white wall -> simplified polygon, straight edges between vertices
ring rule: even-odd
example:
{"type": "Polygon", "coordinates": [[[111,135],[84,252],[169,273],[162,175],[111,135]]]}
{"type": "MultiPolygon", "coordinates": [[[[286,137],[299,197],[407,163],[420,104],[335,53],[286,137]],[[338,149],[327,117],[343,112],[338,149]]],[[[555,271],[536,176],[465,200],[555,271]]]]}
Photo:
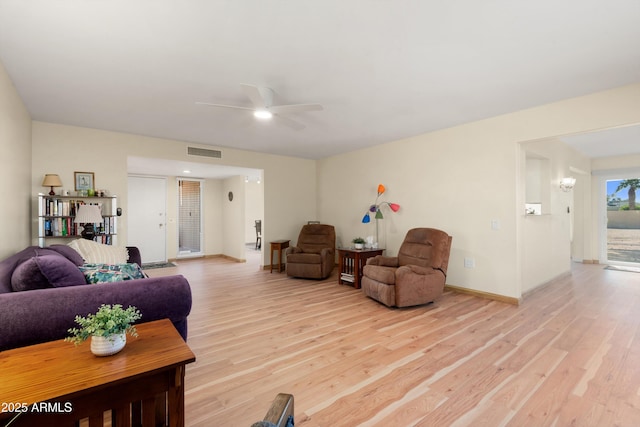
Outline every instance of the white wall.
{"type": "Polygon", "coordinates": [[[318,204],[321,221],[335,225],[339,240],[345,242],[366,231],[360,221],[367,206],[373,202],[377,183],[384,183],[388,190],[387,200],[398,202],[402,207],[399,213],[388,215],[382,222],[385,228],[387,254],[395,254],[407,230],[412,227],[427,226],[443,229],[453,236],[448,279],[449,284],[520,299],[522,292],[522,230],[524,195],[517,193],[523,189],[524,176],[520,174],[519,142],[535,140],[640,122],[640,84],[624,87],[462,125],[377,146],[318,161],[318,204]],[[477,266],[473,269],[463,268],[464,257],[474,258],[477,266]],[[500,222],[500,230],[491,229],[491,220],[500,222]]]}
{"type": "MultiPolygon", "coordinates": [[[[282,238],[296,238],[303,221],[316,216],[316,161],[226,148],[201,145],[179,141],[33,121],[32,125],[33,141],[33,169],[31,175],[31,195],[44,191],[40,184],[44,173],[58,173],[66,189],[73,189],[73,171],[94,171],[96,187],[107,189],[119,197],[119,204],[127,216],[127,156],[149,157],[253,168],[264,170],[263,182],[265,203],[263,236],[265,242],[282,238]],[[186,155],[188,146],[222,150],[223,159],[217,159],[186,155]]],[[[118,243],[123,245],[127,242],[126,216],[119,222],[118,243]]],[[[176,200],[175,180],[171,180],[167,201],[176,200]]],[[[172,245],[166,257],[175,258],[176,245],[172,245]]],[[[227,193],[223,188],[216,190],[215,184],[213,198],[218,196],[215,191],[221,191],[225,198],[227,193]]],[[[204,218],[209,230],[215,219],[204,218]]],[[[244,223],[238,232],[244,242],[244,223]]],[[[168,212],[168,219],[176,218],[177,212],[168,212]]],[[[208,243],[204,250],[218,250],[216,244],[211,248],[208,243]]],[[[221,250],[226,251],[230,247],[223,242],[221,250]]],[[[220,252],[207,252],[206,255],[214,255],[220,252]]],[[[234,248],[232,254],[226,254],[236,257],[234,248]]]]}
{"type": "MultiPolygon", "coordinates": [[[[3,224],[0,234],[0,260],[30,245],[31,229],[30,224],[32,199],[31,182],[31,118],[4,67],[0,62],[0,198],[2,205],[0,209],[0,224],[3,224]]],[[[46,173],[56,173],[52,168],[46,173]]],[[[42,182],[44,172],[38,179],[42,182]]]]}

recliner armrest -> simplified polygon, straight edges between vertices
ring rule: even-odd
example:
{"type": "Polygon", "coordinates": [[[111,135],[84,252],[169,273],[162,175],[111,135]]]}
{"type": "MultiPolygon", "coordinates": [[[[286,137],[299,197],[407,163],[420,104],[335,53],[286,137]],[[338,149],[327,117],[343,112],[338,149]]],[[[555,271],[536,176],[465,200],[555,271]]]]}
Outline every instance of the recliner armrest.
{"type": "Polygon", "coordinates": [[[398,257],[392,257],[380,255],[376,255],[375,257],[368,258],[366,264],[367,265],[385,266],[390,267],[398,267],[399,265],[398,257]]]}
{"type": "Polygon", "coordinates": [[[440,271],[441,273],[441,270],[431,267],[424,267],[416,265],[412,265],[411,264],[403,266],[400,268],[408,268],[412,273],[416,274],[425,275],[432,274],[436,271],[440,271]]]}
{"type": "Polygon", "coordinates": [[[328,256],[330,256],[334,254],[334,249],[332,248],[322,248],[321,251],[320,255],[323,257],[328,256]]]}
{"type": "Polygon", "coordinates": [[[286,248],[285,253],[286,255],[294,253],[301,253],[302,251],[302,249],[298,247],[294,246],[289,246],[291,247],[286,248]]]}

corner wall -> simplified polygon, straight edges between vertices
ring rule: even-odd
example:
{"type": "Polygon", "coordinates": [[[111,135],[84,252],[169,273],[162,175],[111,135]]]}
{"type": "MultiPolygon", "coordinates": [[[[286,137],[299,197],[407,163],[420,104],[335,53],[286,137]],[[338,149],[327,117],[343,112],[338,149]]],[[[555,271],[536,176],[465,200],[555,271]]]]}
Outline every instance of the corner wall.
{"type": "Polygon", "coordinates": [[[551,138],[544,140],[531,142],[522,144],[523,150],[549,160],[550,168],[550,179],[543,183],[549,193],[548,206],[543,208],[544,215],[524,215],[522,223],[522,236],[520,240],[522,272],[521,282],[523,294],[570,271],[573,240],[583,242],[584,221],[591,216],[583,211],[583,193],[590,193],[591,180],[588,175],[576,175],[571,169],[578,169],[590,173],[590,160],[559,140],[551,138]],[[559,187],[560,179],[570,176],[576,177],[576,186],[569,192],[562,191],[559,187]]]}
{"type": "Polygon", "coordinates": [[[318,161],[318,195],[320,219],[336,226],[339,241],[346,245],[354,236],[372,234],[372,230],[360,222],[367,208],[375,199],[377,183],[383,183],[387,186],[386,200],[398,203],[402,206],[398,213],[386,215],[382,221],[387,255],[395,255],[408,228],[425,226],[443,229],[453,236],[447,284],[519,299],[522,294],[522,261],[523,239],[521,227],[525,216],[518,195],[521,184],[518,143],[640,122],[640,84],[636,84],[466,124],[373,147],[318,161]],[[475,260],[475,268],[464,268],[465,257],[475,260]],[[498,229],[491,228],[494,221],[500,225],[498,229]]]}
{"type": "MultiPolygon", "coordinates": [[[[28,246],[31,241],[31,207],[32,199],[31,182],[32,156],[31,139],[31,117],[1,62],[0,65],[0,197],[2,201],[2,207],[0,211],[0,222],[3,226],[0,235],[0,260],[28,246]]],[[[41,175],[39,185],[43,180],[41,175]]]]}

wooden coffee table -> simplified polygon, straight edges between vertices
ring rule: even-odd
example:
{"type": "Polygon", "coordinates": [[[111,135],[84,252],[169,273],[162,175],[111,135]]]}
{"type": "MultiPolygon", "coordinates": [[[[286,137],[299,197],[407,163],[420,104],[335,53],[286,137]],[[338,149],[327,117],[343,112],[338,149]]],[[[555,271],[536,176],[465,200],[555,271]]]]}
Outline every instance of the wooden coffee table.
{"type": "Polygon", "coordinates": [[[111,411],[111,426],[154,425],[184,426],[184,385],[185,365],[195,361],[195,356],[168,319],[136,325],[139,338],[127,337],[127,344],[121,352],[109,357],[96,357],[90,351],[90,343],[86,342],[76,347],[71,343],[61,340],[0,352],[0,395],[4,412],[0,413],[0,425],[4,425],[17,414],[6,410],[23,411],[10,426],[75,426],[77,421],[87,418],[89,427],[103,426],[104,411],[111,411]]]}

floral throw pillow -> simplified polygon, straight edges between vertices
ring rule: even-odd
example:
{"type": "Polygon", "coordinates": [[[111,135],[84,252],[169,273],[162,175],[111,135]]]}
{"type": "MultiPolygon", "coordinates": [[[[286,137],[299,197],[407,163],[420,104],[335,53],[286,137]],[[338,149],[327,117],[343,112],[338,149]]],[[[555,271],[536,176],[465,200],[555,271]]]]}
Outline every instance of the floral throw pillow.
{"type": "Polygon", "coordinates": [[[115,282],[138,279],[146,277],[137,263],[126,263],[124,264],[84,264],[79,267],[85,277],[86,282],[90,284],[109,282],[115,282]]]}

